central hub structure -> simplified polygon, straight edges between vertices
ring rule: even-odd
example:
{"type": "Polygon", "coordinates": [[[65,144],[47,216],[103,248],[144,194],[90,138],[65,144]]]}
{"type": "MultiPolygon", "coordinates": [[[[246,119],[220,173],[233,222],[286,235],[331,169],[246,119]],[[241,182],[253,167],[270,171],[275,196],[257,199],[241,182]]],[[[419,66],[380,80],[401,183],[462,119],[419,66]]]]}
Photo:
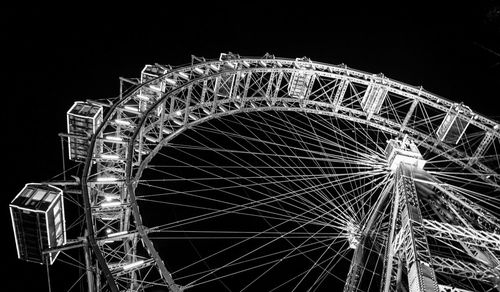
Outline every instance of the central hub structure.
{"type": "Polygon", "coordinates": [[[426,162],[423,158],[420,152],[415,144],[405,136],[402,140],[396,139],[391,139],[389,140],[385,150],[388,165],[392,172],[395,172],[398,166],[402,163],[415,166],[419,169],[423,169],[426,162]]]}

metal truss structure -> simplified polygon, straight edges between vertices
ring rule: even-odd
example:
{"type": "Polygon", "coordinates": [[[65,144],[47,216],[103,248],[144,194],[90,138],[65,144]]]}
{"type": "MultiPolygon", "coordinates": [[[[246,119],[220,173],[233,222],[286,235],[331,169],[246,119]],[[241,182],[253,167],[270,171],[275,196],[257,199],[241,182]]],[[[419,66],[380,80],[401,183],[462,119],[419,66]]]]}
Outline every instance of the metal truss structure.
{"type": "Polygon", "coordinates": [[[378,170],[388,177],[386,188],[377,193],[376,200],[360,224],[352,223],[347,236],[353,255],[343,291],[365,291],[367,275],[378,275],[379,281],[372,280],[370,290],[401,291],[469,291],[478,287],[500,290],[500,222],[495,209],[474,200],[463,187],[455,187],[447,177],[426,166],[453,165],[453,170],[471,179],[491,196],[493,204],[499,200],[500,168],[498,152],[500,148],[500,133],[498,123],[474,112],[464,105],[455,103],[416,87],[392,80],[380,74],[372,74],[352,69],[344,65],[331,65],[311,61],[307,58],[285,59],[267,55],[263,57],[242,57],[229,53],[216,60],[207,60],[193,56],[190,64],[176,68],[166,65],[147,65],[138,79],[121,78],[121,93],[119,99],[106,101],[86,101],[90,105],[104,108],[103,121],[88,141],[88,150],[80,182],[85,207],[88,287],[88,291],[147,291],[149,287],[162,286],[171,291],[181,291],[195,286],[178,282],[167,267],[169,258],[162,258],[150,237],[160,230],[155,226],[145,227],[139,207],[136,191],[144,172],[161,149],[168,146],[184,133],[217,119],[244,114],[273,112],[294,112],[325,117],[368,128],[396,141],[394,145],[381,154],[383,162],[378,170]],[[381,240],[386,248],[376,251],[381,265],[369,268],[366,264],[374,249],[373,241],[381,240]],[[445,163],[429,161],[427,157],[438,157],[445,163]],[[377,230],[384,230],[384,235],[375,235],[377,230]]]}

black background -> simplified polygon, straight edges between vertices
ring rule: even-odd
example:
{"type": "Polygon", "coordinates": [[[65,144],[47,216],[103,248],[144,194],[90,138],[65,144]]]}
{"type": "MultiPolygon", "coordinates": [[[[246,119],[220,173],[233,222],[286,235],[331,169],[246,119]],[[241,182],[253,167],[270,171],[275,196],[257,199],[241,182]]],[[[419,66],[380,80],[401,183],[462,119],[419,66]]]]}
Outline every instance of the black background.
{"type": "MultiPolygon", "coordinates": [[[[261,56],[268,52],[277,56],[292,58],[306,56],[316,61],[336,64],[344,63],[353,68],[375,73],[383,73],[388,77],[418,86],[457,102],[462,101],[478,112],[499,120],[500,78],[500,6],[496,1],[472,1],[468,5],[451,2],[437,5],[415,1],[396,6],[382,3],[368,5],[358,2],[322,5],[309,2],[272,4],[247,1],[223,3],[198,4],[189,2],[172,4],[166,1],[163,5],[139,2],[112,7],[88,6],[29,6],[5,9],[6,33],[3,38],[6,80],[2,97],[3,153],[3,179],[6,188],[2,197],[4,231],[4,285],[18,291],[47,288],[44,267],[16,260],[15,246],[7,205],[25,183],[43,181],[61,172],[61,147],[57,133],[65,131],[65,114],[74,101],[118,96],[120,77],[138,77],[143,65],[154,63],[177,65],[189,63],[191,54],[217,59],[220,53],[230,51],[245,56],[261,56]]],[[[52,276],[55,291],[64,291],[69,283],[61,269],[56,267],[52,276]]]]}

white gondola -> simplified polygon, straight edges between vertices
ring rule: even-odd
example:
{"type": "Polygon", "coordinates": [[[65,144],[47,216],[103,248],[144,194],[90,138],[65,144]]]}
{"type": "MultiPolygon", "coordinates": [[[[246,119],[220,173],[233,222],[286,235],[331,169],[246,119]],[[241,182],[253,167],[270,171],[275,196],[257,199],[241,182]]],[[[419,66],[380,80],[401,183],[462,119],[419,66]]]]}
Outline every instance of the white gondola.
{"type": "Polygon", "coordinates": [[[95,134],[98,128],[101,124],[103,120],[103,107],[85,102],[78,101],[73,104],[73,105],[67,113],[67,131],[71,136],[68,140],[68,154],[70,160],[79,161],[85,161],[87,155],[89,144],[89,139],[91,135],[95,134]],[[81,138],[77,137],[81,135],[81,138]]]}
{"type": "Polygon", "coordinates": [[[47,263],[52,264],[60,252],[53,252],[44,257],[43,250],[60,246],[66,244],[66,230],[64,212],[63,191],[60,189],[51,185],[43,184],[29,183],[18,193],[9,206],[14,233],[18,258],[27,261],[43,264],[47,263]]]}
{"type": "Polygon", "coordinates": [[[470,109],[466,107],[458,105],[454,105],[456,106],[451,107],[442,122],[436,133],[437,138],[441,141],[453,144],[457,144],[467,129],[470,123],[473,116],[469,117],[464,117],[464,115],[462,114],[471,113],[470,109]]]}
{"type": "Polygon", "coordinates": [[[379,114],[384,101],[387,95],[387,89],[383,86],[379,84],[370,84],[367,88],[360,102],[364,112],[370,117],[375,114],[379,114]]]}
{"type": "Polygon", "coordinates": [[[306,93],[307,95],[307,90],[310,84],[313,75],[305,72],[293,72],[290,81],[288,85],[288,92],[289,96],[301,99],[305,98],[306,93]]]}

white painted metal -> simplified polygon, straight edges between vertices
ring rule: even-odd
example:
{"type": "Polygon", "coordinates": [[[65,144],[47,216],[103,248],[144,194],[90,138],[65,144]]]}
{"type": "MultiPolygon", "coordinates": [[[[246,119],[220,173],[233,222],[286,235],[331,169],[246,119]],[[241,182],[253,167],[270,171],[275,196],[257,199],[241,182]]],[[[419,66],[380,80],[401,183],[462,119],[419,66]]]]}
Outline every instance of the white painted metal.
{"type": "MultiPolygon", "coordinates": [[[[450,111],[454,103],[419,88],[376,75],[348,68],[314,62],[306,58],[291,60],[268,55],[264,58],[246,58],[233,54],[222,54],[218,60],[209,61],[194,57],[191,65],[177,68],[155,64],[146,66],[141,74],[140,86],[125,94],[109,108],[102,125],[95,132],[93,140],[103,142],[93,149],[92,159],[87,161],[89,172],[84,174],[88,184],[84,186],[89,196],[93,232],[99,237],[99,248],[112,277],[124,290],[133,291],[142,289],[142,275],[156,269],[160,275],[158,283],[167,287],[171,291],[181,291],[181,287],[177,285],[149,238],[141,218],[135,197],[135,188],[145,168],[162,147],[187,129],[212,119],[234,114],[271,111],[294,111],[325,116],[366,126],[394,137],[408,135],[404,143],[389,142],[387,170],[395,176],[398,183],[391,222],[386,267],[386,291],[393,288],[395,273],[400,265],[393,258],[406,259],[410,291],[460,291],[441,284],[438,289],[426,238],[426,232],[444,240],[464,241],[486,248],[498,248],[498,234],[423,219],[414,185],[415,181],[411,175],[412,169],[424,169],[425,163],[421,153],[427,152],[439,155],[477,177],[490,188],[498,188],[500,175],[493,164],[482,157],[492,142],[500,138],[497,122],[480,115],[458,110],[450,111]],[[487,134],[475,150],[459,148],[465,145],[467,127],[476,127],[487,134]],[[107,229],[124,243],[117,246],[115,240],[104,239],[109,235],[97,233],[107,229]],[[136,253],[139,241],[148,252],[148,257],[141,257],[136,253]],[[394,96],[406,101],[400,108],[390,101],[394,96]],[[467,121],[467,126],[456,125],[455,121],[467,121]],[[112,206],[105,199],[110,196],[114,197],[112,206]],[[450,131],[458,132],[451,140],[450,131]]],[[[363,238],[358,236],[359,226],[353,223],[347,234],[350,247],[358,251],[363,238]]],[[[98,292],[104,285],[97,276],[95,286],[98,292]]]]}

